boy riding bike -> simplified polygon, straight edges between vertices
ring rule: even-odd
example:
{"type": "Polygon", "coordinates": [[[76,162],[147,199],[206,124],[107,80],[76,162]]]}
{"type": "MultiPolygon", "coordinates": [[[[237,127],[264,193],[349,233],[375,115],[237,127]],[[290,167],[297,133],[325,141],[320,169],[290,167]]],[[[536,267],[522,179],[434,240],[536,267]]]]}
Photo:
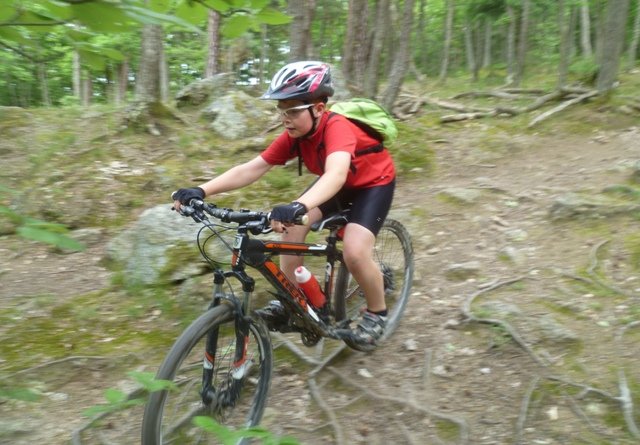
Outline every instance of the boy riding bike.
{"type": "MultiPolygon", "coordinates": [[[[329,65],[320,62],[304,61],[287,64],[277,72],[262,99],[277,100],[276,110],[286,129],[260,155],[231,169],[198,187],[179,189],[174,195],[174,206],[177,210],[194,198],[200,199],[246,186],[256,181],[276,165],[282,165],[299,155],[309,171],[320,177],[292,203],[275,206],[270,215],[273,230],[282,234],[283,242],[303,242],[309,231],[309,226],[294,225],[294,221],[304,214],[308,215],[310,224],[338,210],[351,208],[351,215],[343,236],[343,258],[349,270],[362,289],[367,303],[367,309],[352,333],[352,339],[361,344],[374,344],[383,335],[387,313],[384,296],[383,276],[373,257],[375,238],[383,224],[391,205],[395,186],[395,168],[388,150],[384,149],[379,141],[341,115],[327,111],[328,98],[334,94],[329,65]]],[[[258,312],[270,327],[281,323],[287,316],[277,300],[258,312]]],[[[294,271],[304,260],[300,257],[283,255],[281,259],[281,267],[291,281],[295,282],[294,271]]]]}

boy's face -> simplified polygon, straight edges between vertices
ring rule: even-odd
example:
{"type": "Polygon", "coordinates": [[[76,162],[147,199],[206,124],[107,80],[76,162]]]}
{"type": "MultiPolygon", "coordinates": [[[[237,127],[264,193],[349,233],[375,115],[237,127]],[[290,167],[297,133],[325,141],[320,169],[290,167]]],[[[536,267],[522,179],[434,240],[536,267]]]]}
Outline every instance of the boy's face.
{"type": "Polygon", "coordinates": [[[290,136],[294,138],[303,136],[309,132],[313,126],[313,122],[312,113],[314,118],[321,115],[325,108],[325,104],[321,102],[306,104],[302,101],[296,100],[279,100],[277,106],[278,112],[285,128],[290,136]]]}

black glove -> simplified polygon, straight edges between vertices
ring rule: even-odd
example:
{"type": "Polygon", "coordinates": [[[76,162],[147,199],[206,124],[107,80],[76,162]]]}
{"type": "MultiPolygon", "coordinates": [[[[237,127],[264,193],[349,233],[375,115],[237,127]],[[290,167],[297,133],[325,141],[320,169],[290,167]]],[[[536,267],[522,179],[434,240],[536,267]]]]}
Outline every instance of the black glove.
{"type": "Polygon", "coordinates": [[[270,219],[282,222],[283,223],[294,223],[300,217],[306,214],[308,211],[305,205],[299,202],[295,201],[289,204],[274,207],[270,215],[270,219]]]}
{"type": "Polygon", "coordinates": [[[174,201],[177,200],[183,205],[189,205],[191,200],[194,199],[204,200],[205,196],[204,190],[200,187],[196,187],[192,188],[181,188],[174,192],[171,196],[174,201]]]}

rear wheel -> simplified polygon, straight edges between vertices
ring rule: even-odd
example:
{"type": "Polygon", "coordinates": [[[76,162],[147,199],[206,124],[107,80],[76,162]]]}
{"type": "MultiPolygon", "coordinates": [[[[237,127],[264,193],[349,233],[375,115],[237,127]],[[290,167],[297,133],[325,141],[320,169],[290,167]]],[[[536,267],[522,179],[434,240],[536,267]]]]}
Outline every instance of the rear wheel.
{"type": "Polygon", "coordinates": [[[236,335],[237,330],[234,311],[231,305],[223,303],[202,315],[188,327],[178,339],[163,362],[156,376],[157,380],[168,380],[174,383],[176,389],[159,391],[152,393],[146,406],[142,428],[142,445],[179,444],[213,444],[222,443],[212,434],[194,425],[193,419],[198,416],[208,416],[218,423],[235,429],[257,425],[264,411],[272,372],[272,350],[269,335],[261,321],[249,319],[248,339],[244,340],[236,335]],[[203,373],[210,368],[213,374],[212,385],[215,390],[210,392],[210,401],[204,404],[202,395],[203,373]],[[217,334],[215,359],[207,361],[213,365],[206,365],[205,354],[207,342],[212,332],[217,334]],[[235,367],[237,349],[247,348],[245,365],[235,367]]]}
{"type": "MultiPolygon", "coordinates": [[[[414,267],[413,262],[413,251],[409,234],[402,224],[395,220],[387,219],[376,238],[374,250],[374,259],[378,264],[383,275],[385,290],[385,300],[388,311],[388,315],[383,339],[388,338],[398,326],[408,300],[412,285],[414,267]]],[[[344,263],[340,263],[336,280],[334,305],[336,321],[352,321],[357,319],[366,308],[366,301],[363,293],[357,283],[352,277],[344,263]]],[[[374,349],[376,345],[363,345],[355,343],[349,339],[345,339],[345,343],[355,349],[367,351],[374,349]]]]}

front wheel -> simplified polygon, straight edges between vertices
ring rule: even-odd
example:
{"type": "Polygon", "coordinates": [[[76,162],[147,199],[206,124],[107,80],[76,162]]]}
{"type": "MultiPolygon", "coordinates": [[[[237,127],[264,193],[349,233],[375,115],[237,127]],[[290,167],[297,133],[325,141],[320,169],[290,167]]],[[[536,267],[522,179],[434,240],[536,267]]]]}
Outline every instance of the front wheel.
{"type": "MultiPolygon", "coordinates": [[[[414,268],[413,259],[413,250],[409,233],[401,223],[392,219],[387,219],[377,236],[373,254],[374,259],[378,265],[383,276],[386,306],[388,310],[388,315],[384,333],[382,339],[388,338],[396,329],[402,316],[408,300],[412,285],[414,268]]],[[[335,313],[337,321],[356,320],[366,308],[366,301],[363,293],[357,283],[352,277],[344,263],[340,263],[335,288],[335,313]]],[[[345,343],[353,349],[368,351],[374,349],[376,345],[366,345],[358,344],[349,339],[345,339],[345,343]]]]}
{"type": "Polygon", "coordinates": [[[167,380],[173,382],[175,388],[155,392],[151,394],[145,409],[142,427],[142,445],[185,444],[213,444],[222,443],[212,434],[195,425],[192,420],[198,416],[206,416],[227,427],[238,428],[258,425],[264,411],[272,373],[272,349],[269,335],[261,321],[245,318],[248,323],[248,336],[238,335],[236,315],[231,305],[224,303],[209,310],[193,322],[180,336],[163,362],[156,376],[156,380],[167,380]],[[246,348],[243,365],[238,366],[238,355],[246,348]],[[211,385],[204,384],[207,375],[211,376],[211,385]],[[205,352],[215,349],[215,358],[205,352]],[[209,389],[203,398],[203,385],[209,389]]]}

